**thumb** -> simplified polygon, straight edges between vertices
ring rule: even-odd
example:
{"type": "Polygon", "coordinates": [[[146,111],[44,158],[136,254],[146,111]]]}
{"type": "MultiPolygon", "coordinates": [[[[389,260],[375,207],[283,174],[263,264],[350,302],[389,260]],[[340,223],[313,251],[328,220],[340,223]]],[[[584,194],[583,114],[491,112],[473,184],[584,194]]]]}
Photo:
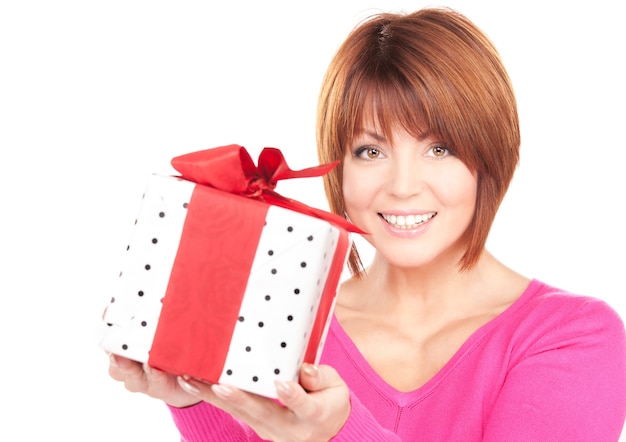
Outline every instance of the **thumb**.
{"type": "Polygon", "coordinates": [[[307,363],[304,363],[301,368],[299,378],[299,382],[304,389],[310,392],[314,392],[342,385],[342,381],[335,369],[327,365],[319,365],[319,366],[307,363]]]}

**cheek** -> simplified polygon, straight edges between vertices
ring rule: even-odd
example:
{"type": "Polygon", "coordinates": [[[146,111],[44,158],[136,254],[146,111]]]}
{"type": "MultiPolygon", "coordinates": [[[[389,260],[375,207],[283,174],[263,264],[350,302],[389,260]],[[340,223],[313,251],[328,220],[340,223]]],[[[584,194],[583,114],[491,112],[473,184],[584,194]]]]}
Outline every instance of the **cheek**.
{"type": "Polygon", "coordinates": [[[342,188],[345,206],[347,211],[356,210],[367,207],[368,204],[371,199],[372,190],[371,179],[368,181],[366,174],[361,173],[347,165],[345,165],[343,173],[343,184],[342,188]]]}
{"type": "Polygon", "coordinates": [[[450,171],[450,173],[442,174],[439,178],[440,185],[434,187],[438,190],[439,200],[448,206],[470,209],[472,214],[475,206],[477,191],[477,180],[475,175],[464,166],[462,166],[450,171]]]}
{"type": "Polygon", "coordinates": [[[359,186],[354,178],[353,174],[347,173],[349,174],[344,174],[342,192],[343,190],[344,203],[347,209],[348,209],[363,201],[359,196],[363,189],[359,189],[359,186]]]}
{"type": "Polygon", "coordinates": [[[428,184],[431,191],[439,203],[451,210],[471,210],[473,216],[473,210],[476,203],[476,195],[478,187],[478,182],[475,175],[460,161],[446,163],[446,167],[438,168],[429,172],[431,172],[425,180],[428,184]]]}

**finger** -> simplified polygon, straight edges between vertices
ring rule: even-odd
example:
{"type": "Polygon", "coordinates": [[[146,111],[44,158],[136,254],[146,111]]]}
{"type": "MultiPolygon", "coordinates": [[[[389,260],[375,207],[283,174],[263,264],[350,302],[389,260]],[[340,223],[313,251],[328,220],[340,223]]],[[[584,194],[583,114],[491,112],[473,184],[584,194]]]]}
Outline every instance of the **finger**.
{"type": "Polygon", "coordinates": [[[111,364],[110,373],[113,378],[124,383],[126,389],[132,392],[138,392],[147,391],[148,384],[147,375],[143,364],[117,355],[111,355],[111,364]]]}
{"type": "Polygon", "coordinates": [[[211,384],[191,378],[186,377],[178,377],[178,381],[181,387],[187,392],[227,412],[237,418],[241,419],[254,426],[257,423],[264,423],[276,416],[276,412],[284,408],[278,404],[273,400],[249,393],[228,385],[222,384],[211,384]]]}
{"type": "Polygon", "coordinates": [[[300,383],[305,390],[311,392],[319,391],[325,389],[336,387],[343,385],[342,381],[336,370],[329,366],[325,365],[315,365],[306,363],[301,366],[299,379],[300,383]]]}
{"type": "Polygon", "coordinates": [[[199,398],[203,400],[203,396],[209,391],[209,388],[204,386],[204,384],[199,382],[195,382],[187,376],[178,376],[177,381],[181,388],[190,394],[199,398]]]}
{"type": "Polygon", "coordinates": [[[321,403],[313,396],[309,394],[298,384],[294,382],[282,381],[276,381],[276,386],[279,400],[297,416],[303,419],[313,419],[321,416],[322,408],[321,403]]]}
{"type": "Polygon", "coordinates": [[[349,404],[349,390],[335,369],[327,365],[302,364],[300,375],[300,385],[296,384],[297,388],[292,387],[292,395],[284,397],[285,404],[298,416],[302,419],[321,422],[328,420],[331,416],[343,424],[346,420],[341,421],[341,417],[349,413],[349,407],[345,407],[341,404],[349,404]],[[335,409],[327,407],[331,404],[342,406],[335,409]]]}
{"type": "MultiPolygon", "coordinates": [[[[235,417],[245,422],[264,440],[284,440],[284,437],[278,438],[277,429],[281,432],[290,432],[289,428],[293,427],[295,415],[291,410],[280,404],[274,399],[269,398],[246,392],[227,385],[216,384],[211,387],[212,392],[218,400],[218,406],[235,417]]],[[[296,383],[293,384],[302,390],[296,383]]]]}
{"type": "Polygon", "coordinates": [[[138,374],[143,371],[140,363],[133,361],[115,354],[109,354],[109,360],[110,364],[109,369],[109,373],[115,380],[122,381],[130,374],[138,374]]]}
{"type": "Polygon", "coordinates": [[[167,373],[157,369],[148,365],[148,363],[143,363],[142,368],[146,379],[152,384],[160,384],[167,383],[171,375],[167,374],[167,373]]]}
{"type": "Polygon", "coordinates": [[[243,391],[227,385],[214,384],[210,387],[218,402],[218,406],[233,416],[249,425],[259,437],[265,440],[303,440],[299,438],[285,438],[285,434],[292,434],[290,429],[295,423],[295,415],[292,411],[280,404],[276,400],[243,391]]]}

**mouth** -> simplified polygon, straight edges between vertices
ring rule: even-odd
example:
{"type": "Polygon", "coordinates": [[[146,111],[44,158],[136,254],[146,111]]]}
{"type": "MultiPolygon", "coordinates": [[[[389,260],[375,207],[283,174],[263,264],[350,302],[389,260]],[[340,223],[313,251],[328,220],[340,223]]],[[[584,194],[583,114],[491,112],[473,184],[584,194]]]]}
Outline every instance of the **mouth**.
{"type": "Polygon", "coordinates": [[[416,228],[421,225],[427,222],[437,215],[437,212],[429,212],[431,213],[404,215],[399,215],[379,213],[379,216],[387,222],[391,227],[398,229],[408,230],[416,228]]]}

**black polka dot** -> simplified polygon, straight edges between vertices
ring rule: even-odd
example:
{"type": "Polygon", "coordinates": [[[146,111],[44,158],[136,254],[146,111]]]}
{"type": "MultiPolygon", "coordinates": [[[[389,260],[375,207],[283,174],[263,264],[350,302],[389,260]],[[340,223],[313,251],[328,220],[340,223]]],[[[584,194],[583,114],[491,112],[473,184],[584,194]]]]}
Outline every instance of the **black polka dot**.
{"type": "Polygon", "coordinates": [[[188,203],[186,202],[184,204],[183,202],[183,207],[185,210],[188,206],[188,203]]]}
{"type": "Polygon", "coordinates": [[[112,297],[110,302],[113,303],[115,302],[115,297],[112,297]]]}
{"type": "Polygon", "coordinates": [[[294,289],[294,294],[298,295],[300,293],[300,289],[299,288],[295,288],[297,289],[294,289]]]}
{"type": "Polygon", "coordinates": [[[268,250],[268,252],[267,252],[269,256],[271,256],[275,253],[274,252],[273,250],[268,250]]]}
{"type": "Polygon", "coordinates": [[[272,275],[273,274],[276,274],[277,272],[277,268],[276,270],[275,268],[271,270],[272,275]]]}
{"type": "Polygon", "coordinates": [[[293,231],[293,227],[291,226],[290,225],[287,229],[288,232],[292,232],[293,231]]]}
{"type": "Polygon", "coordinates": [[[288,321],[292,321],[293,320],[293,316],[292,315],[288,315],[287,318],[288,321]]]}
{"type": "Polygon", "coordinates": [[[159,215],[157,215],[161,218],[165,217],[165,213],[163,212],[159,212],[159,215]]]}
{"type": "Polygon", "coordinates": [[[252,378],[253,382],[257,382],[258,381],[258,377],[257,376],[253,376],[252,378]]]}
{"type": "Polygon", "coordinates": [[[228,369],[226,372],[227,375],[232,375],[232,373],[233,373],[231,369],[228,369]]]}
{"type": "Polygon", "coordinates": [[[130,249],[130,245],[127,245],[126,251],[128,251],[130,249]]]}
{"type": "Polygon", "coordinates": [[[245,350],[246,352],[250,352],[251,351],[251,347],[250,346],[246,346],[245,350]]]}
{"type": "Polygon", "coordinates": [[[286,342],[281,342],[280,346],[283,348],[286,348],[287,345],[286,342]]]}
{"type": "Polygon", "coordinates": [[[274,374],[278,375],[279,373],[280,375],[280,371],[277,367],[275,370],[274,368],[274,374]]]}
{"type": "Polygon", "coordinates": [[[269,294],[264,296],[266,297],[264,298],[266,301],[270,301],[271,297],[269,294]]]}
{"type": "Polygon", "coordinates": [[[264,323],[263,322],[259,322],[258,325],[258,327],[262,328],[264,325],[264,323]]]}
{"type": "Polygon", "coordinates": [[[309,241],[312,241],[313,240],[313,236],[311,235],[307,237],[308,242],[309,241]]]}
{"type": "Polygon", "coordinates": [[[157,238],[153,238],[151,242],[154,244],[157,244],[158,243],[158,239],[157,238]]]}
{"type": "Polygon", "coordinates": [[[145,266],[145,270],[150,270],[151,268],[150,264],[146,264],[145,266]]]}
{"type": "Polygon", "coordinates": [[[127,344],[123,344],[122,347],[123,350],[127,350],[128,349],[128,345],[127,344]]]}
{"type": "Polygon", "coordinates": [[[304,268],[307,266],[306,262],[301,262],[300,265],[303,269],[304,268]]]}
{"type": "Polygon", "coordinates": [[[144,296],[144,292],[141,290],[140,291],[139,290],[137,294],[139,297],[143,297],[144,296]]]}
{"type": "Polygon", "coordinates": [[[238,319],[239,322],[244,322],[245,318],[242,316],[241,315],[238,319]]]}
{"type": "Polygon", "coordinates": [[[143,327],[147,326],[147,322],[146,321],[142,321],[141,324],[143,327]]]}

